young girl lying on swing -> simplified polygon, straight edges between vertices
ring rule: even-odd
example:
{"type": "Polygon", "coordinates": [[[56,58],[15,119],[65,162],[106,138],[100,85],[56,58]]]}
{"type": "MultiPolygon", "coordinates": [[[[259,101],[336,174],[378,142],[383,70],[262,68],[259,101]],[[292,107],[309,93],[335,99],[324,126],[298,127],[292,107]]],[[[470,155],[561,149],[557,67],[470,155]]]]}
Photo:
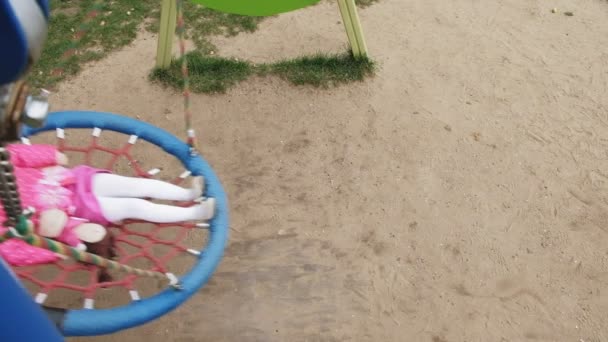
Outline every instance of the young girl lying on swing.
{"type": "MultiPolygon", "coordinates": [[[[107,171],[86,166],[66,167],[69,159],[53,145],[29,145],[15,144],[8,146],[23,207],[35,209],[32,221],[36,231],[39,235],[60,241],[74,247],[85,249],[89,246],[89,251],[94,253],[98,250],[111,252],[111,247],[96,248],[96,244],[111,244],[111,236],[103,226],[127,219],[133,219],[159,223],[169,223],[212,219],[215,209],[215,200],[211,198],[202,200],[203,188],[203,177],[193,177],[192,188],[185,188],[166,182],[150,179],[125,177],[112,174],[107,171]],[[196,201],[194,205],[185,207],[157,204],[143,198],[189,202],[196,201]]],[[[13,265],[19,266],[55,262],[59,257],[50,251],[28,245],[19,239],[10,239],[0,244],[0,256],[13,265]]],[[[0,220],[5,221],[6,217],[4,211],[0,209],[0,220]]],[[[0,226],[0,234],[4,234],[6,228],[0,226]]]]}

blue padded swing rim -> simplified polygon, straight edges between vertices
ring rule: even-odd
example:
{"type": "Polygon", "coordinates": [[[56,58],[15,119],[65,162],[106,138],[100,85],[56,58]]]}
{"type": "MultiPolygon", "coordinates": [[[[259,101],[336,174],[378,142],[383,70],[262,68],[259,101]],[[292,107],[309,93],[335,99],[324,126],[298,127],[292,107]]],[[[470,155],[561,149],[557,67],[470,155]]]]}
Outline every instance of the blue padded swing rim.
{"type": "Polygon", "coordinates": [[[43,128],[35,129],[25,128],[23,132],[24,138],[45,131],[54,130],[58,128],[70,129],[87,128],[99,128],[136,136],[158,146],[168,153],[178,158],[190,172],[204,176],[206,184],[206,196],[216,198],[217,209],[215,216],[210,223],[211,227],[208,242],[200,254],[198,262],[189,273],[180,278],[184,290],[167,289],[154,296],[120,307],[108,309],[92,309],[68,310],[63,325],[63,335],[68,336],[87,336],[107,334],[137,326],[155,319],[175,309],[200,289],[209,279],[221,261],[228,236],[229,224],[227,199],[221,183],[208,163],[200,156],[191,156],[188,145],[166,131],[152,125],[130,118],[109,113],[89,111],[65,111],[52,113],[43,128]]]}

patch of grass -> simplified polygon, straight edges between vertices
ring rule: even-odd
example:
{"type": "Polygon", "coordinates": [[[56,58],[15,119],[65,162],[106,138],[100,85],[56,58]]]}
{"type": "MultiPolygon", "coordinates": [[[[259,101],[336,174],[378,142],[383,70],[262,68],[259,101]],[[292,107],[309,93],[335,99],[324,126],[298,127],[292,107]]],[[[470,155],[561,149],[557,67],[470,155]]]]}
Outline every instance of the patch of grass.
{"type": "MultiPolygon", "coordinates": [[[[204,93],[222,93],[239,82],[244,80],[253,75],[264,76],[274,75],[290,81],[293,85],[308,85],[325,88],[336,85],[351,82],[364,80],[366,76],[371,76],[375,69],[375,63],[369,59],[356,59],[349,53],[331,55],[323,54],[302,57],[270,64],[254,64],[250,62],[203,55],[197,51],[187,53],[190,79],[190,86],[193,92],[204,93]]],[[[157,68],[152,71],[150,79],[180,90],[183,85],[181,70],[181,59],[177,59],[166,69],[157,68]]]]}
{"type": "Polygon", "coordinates": [[[277,62],[269,67],[271,73],[283,78],[289,81],[295,85],[310,85],[318,87],[326,87],[333,85],[357,81],[361,81],[367,76],[372,75],[375,67],[373,62],[368,58],[355,59],[351,53],[344,53],[335,55],[321,54],[301,57],[290,60],[277,62]]]}
{"type": "Polygon", "coordinates": [[[49,25],[49,33],[42,56],[29,75],[29,83],[35,87],[51,87],[66,77],[77,73],[80,69],[82,64],[94,60],[98,60],[114,49],[124,46],[133,41],[136,36],[138,26],[149,14],[155,3],[148,1],[134,0],[104,1],[98,4],[100,8],[99,14],[91,22],[84,36],[77,45],[78,53],[68,58],[62,58],[65,52],[73,47],[75,35],[79,30],[86,17],[96,5],[95,0],[64,0],[51,2],[51,17],[49,25]],[[60,69],[64,72],[59,75],[53,75],[53,71],[60,69]]]}
{"type": "MultiPolygon", "coordinates": [[[[246,79],[253,74],[254,69],[251,63],[229,59],[204,55],[197,51],[187,53],[190,81],[190,86],[193,92],[204,93],[222,93],[235,84],[246,79]]],[[[150,76],[151,80],[155,80],[179,89],[183,88],[183,79],[181,70],[182,58],[173,61],[168,68],[157,68],[153,70],[150,76]]]]}
{"type": "Polygon", "coordinates": [[[370,6],[379,1],[380,0],[355,0],[355,3],[360,7],[364,8],[370,6]]]}

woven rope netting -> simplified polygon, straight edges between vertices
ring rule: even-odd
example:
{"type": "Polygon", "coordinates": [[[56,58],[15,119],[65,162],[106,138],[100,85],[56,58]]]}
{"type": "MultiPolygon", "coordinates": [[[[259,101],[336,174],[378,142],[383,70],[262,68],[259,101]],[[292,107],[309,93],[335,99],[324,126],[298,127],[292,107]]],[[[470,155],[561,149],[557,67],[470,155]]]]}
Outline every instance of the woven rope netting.
{"type": "MultiPolygon", "coordinates": [[[[15,271],[24,284],[34,295],[38,303],[55,307],[74,308],[113,307],[137,300],[165,289],[168,283],[162,280],[114,271],[109,271],[113,279],[107,282],[98,282],[98,275],[100,271],[99,267],[70,260],[63,260],[53,264],[22,267],[14,267],[15,271]]],[[[199,250],[208,236],[207,224],[202,222],[190,222],[163,224],[132,220],[114,224],[106,228],[114,235],[116,255],[115,261],[130,266],[163,273],[174,273],[179,277],[180,273],[186,272],[197,260],[200,254],[199,250]]],[[[85,164],[109,170],[120,175],[119,169],[130,169],[133,176],[148,178],[153,178],[161,173],[161,169],[155,168],[145,171],[141,162],[134,157],[135,146],[146,145],[144,149],[152,147],[152,144],[146,142],[140,143],[135,135],[127,136],[114,132],[108,142],[118,146],[110,147],[100,142],[101,130],[94,129],[89,143],[83,146],[67,142],[64,129],[57,129],[57,145],[59,150],[69,155],[73,161],[78,154],[85,164]]],[[[170,181],[178,185],[191,176],[189,171],[184,171],[170,181]]],[[[157,163],[167,154],[158,149],[154,159],[157,163]]],[[[169,165],[173,166],[182,165],[175,158],[169,165]]],[[[192,203],[173,203],[173,205],[187,206],[192,203]]],[[[71,129],[70,133],[83,130],[71,129]]],[[[28,139],[24,139],[23,143],[30,143],[28,139]]]]}

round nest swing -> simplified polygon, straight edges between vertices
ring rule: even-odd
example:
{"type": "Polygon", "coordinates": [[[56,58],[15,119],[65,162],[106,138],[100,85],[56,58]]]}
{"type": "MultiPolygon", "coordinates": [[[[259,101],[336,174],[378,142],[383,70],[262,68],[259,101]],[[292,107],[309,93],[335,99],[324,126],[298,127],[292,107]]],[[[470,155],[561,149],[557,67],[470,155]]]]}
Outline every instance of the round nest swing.
{"type": "Polygon", "coordinates": [[[82,309],[50,309],[51,315],[65,336],[86,336],[106,334],[137,326],[155,319],[178,307],[201,288],[209,279],[221,260],[228,236],[228,213],[226,196],[219,180],[209,165],[201,156],[193,154],[190,146],[164,130],[137,120],[109,113],[81,111],[52,112],[43,128],[37,129],[25,128],[22,141],[29,144],[29,137],[48,131],[57,131],[58,148],[62,151],[84,153],[88,162],[93,152],[111,154],[107,169],[113,169],[120,158],[126,158],[137,176],[150,178],[159,170],[144,171],[132,154],[132,147],[140,139],[157,146],[180,161],[186,170],[175,183],[188,177],[202,175],[205,180],[205,196],[215,198],[217,206],[215,216],[209,223],[145,224],[154,227],[144,232],[130,227],[143,222],[124,222],[109,227],[115,236],[117,257],[116,262],[129,266],[134,260],[144,258],[152,265],[149,270],[170,275],[171,270],[166,267],[167,263],[179,256],[188,256],[194,259],[194,265],[187,273],[175,275],[179,281],[179,289],[169,287],[150,297],[142,298],[136,286],[143,276],[133,273],[128,273],[104,283],[100,283],[97,276],[100,270],[98,266],[72,261],[60,261],[50,266],[44,265],[13,268],[20,278],[38,288],[35,299],[41,305],[54,291],[69,290],[82,293],[82,309]],[[94,308],[96,298],[109,289],[120,289],[128,294],[130,302],[123,306],[100,309],[94,308]],[[92,129],[92,143],[88,146],[71,146],[66,140],[66,130],[92,129]],[[124,145],[117,150],[99,145],[97,140],[104,129],[126,135],[124,145]],[[191,234],[208,234],[205,246],[187,246],[191,234]],[[173,239],[163,238],[162,231],[169,226],[179,230],[173,239]],[[60,271],[52,279],[42,276],[45,267],[55,267],[60,271]],[[155,246],[162,246],[170,251],[157,256],[155,246]],[[78,274],[78,281],[74,281],[72,274],[78,274]]]}

